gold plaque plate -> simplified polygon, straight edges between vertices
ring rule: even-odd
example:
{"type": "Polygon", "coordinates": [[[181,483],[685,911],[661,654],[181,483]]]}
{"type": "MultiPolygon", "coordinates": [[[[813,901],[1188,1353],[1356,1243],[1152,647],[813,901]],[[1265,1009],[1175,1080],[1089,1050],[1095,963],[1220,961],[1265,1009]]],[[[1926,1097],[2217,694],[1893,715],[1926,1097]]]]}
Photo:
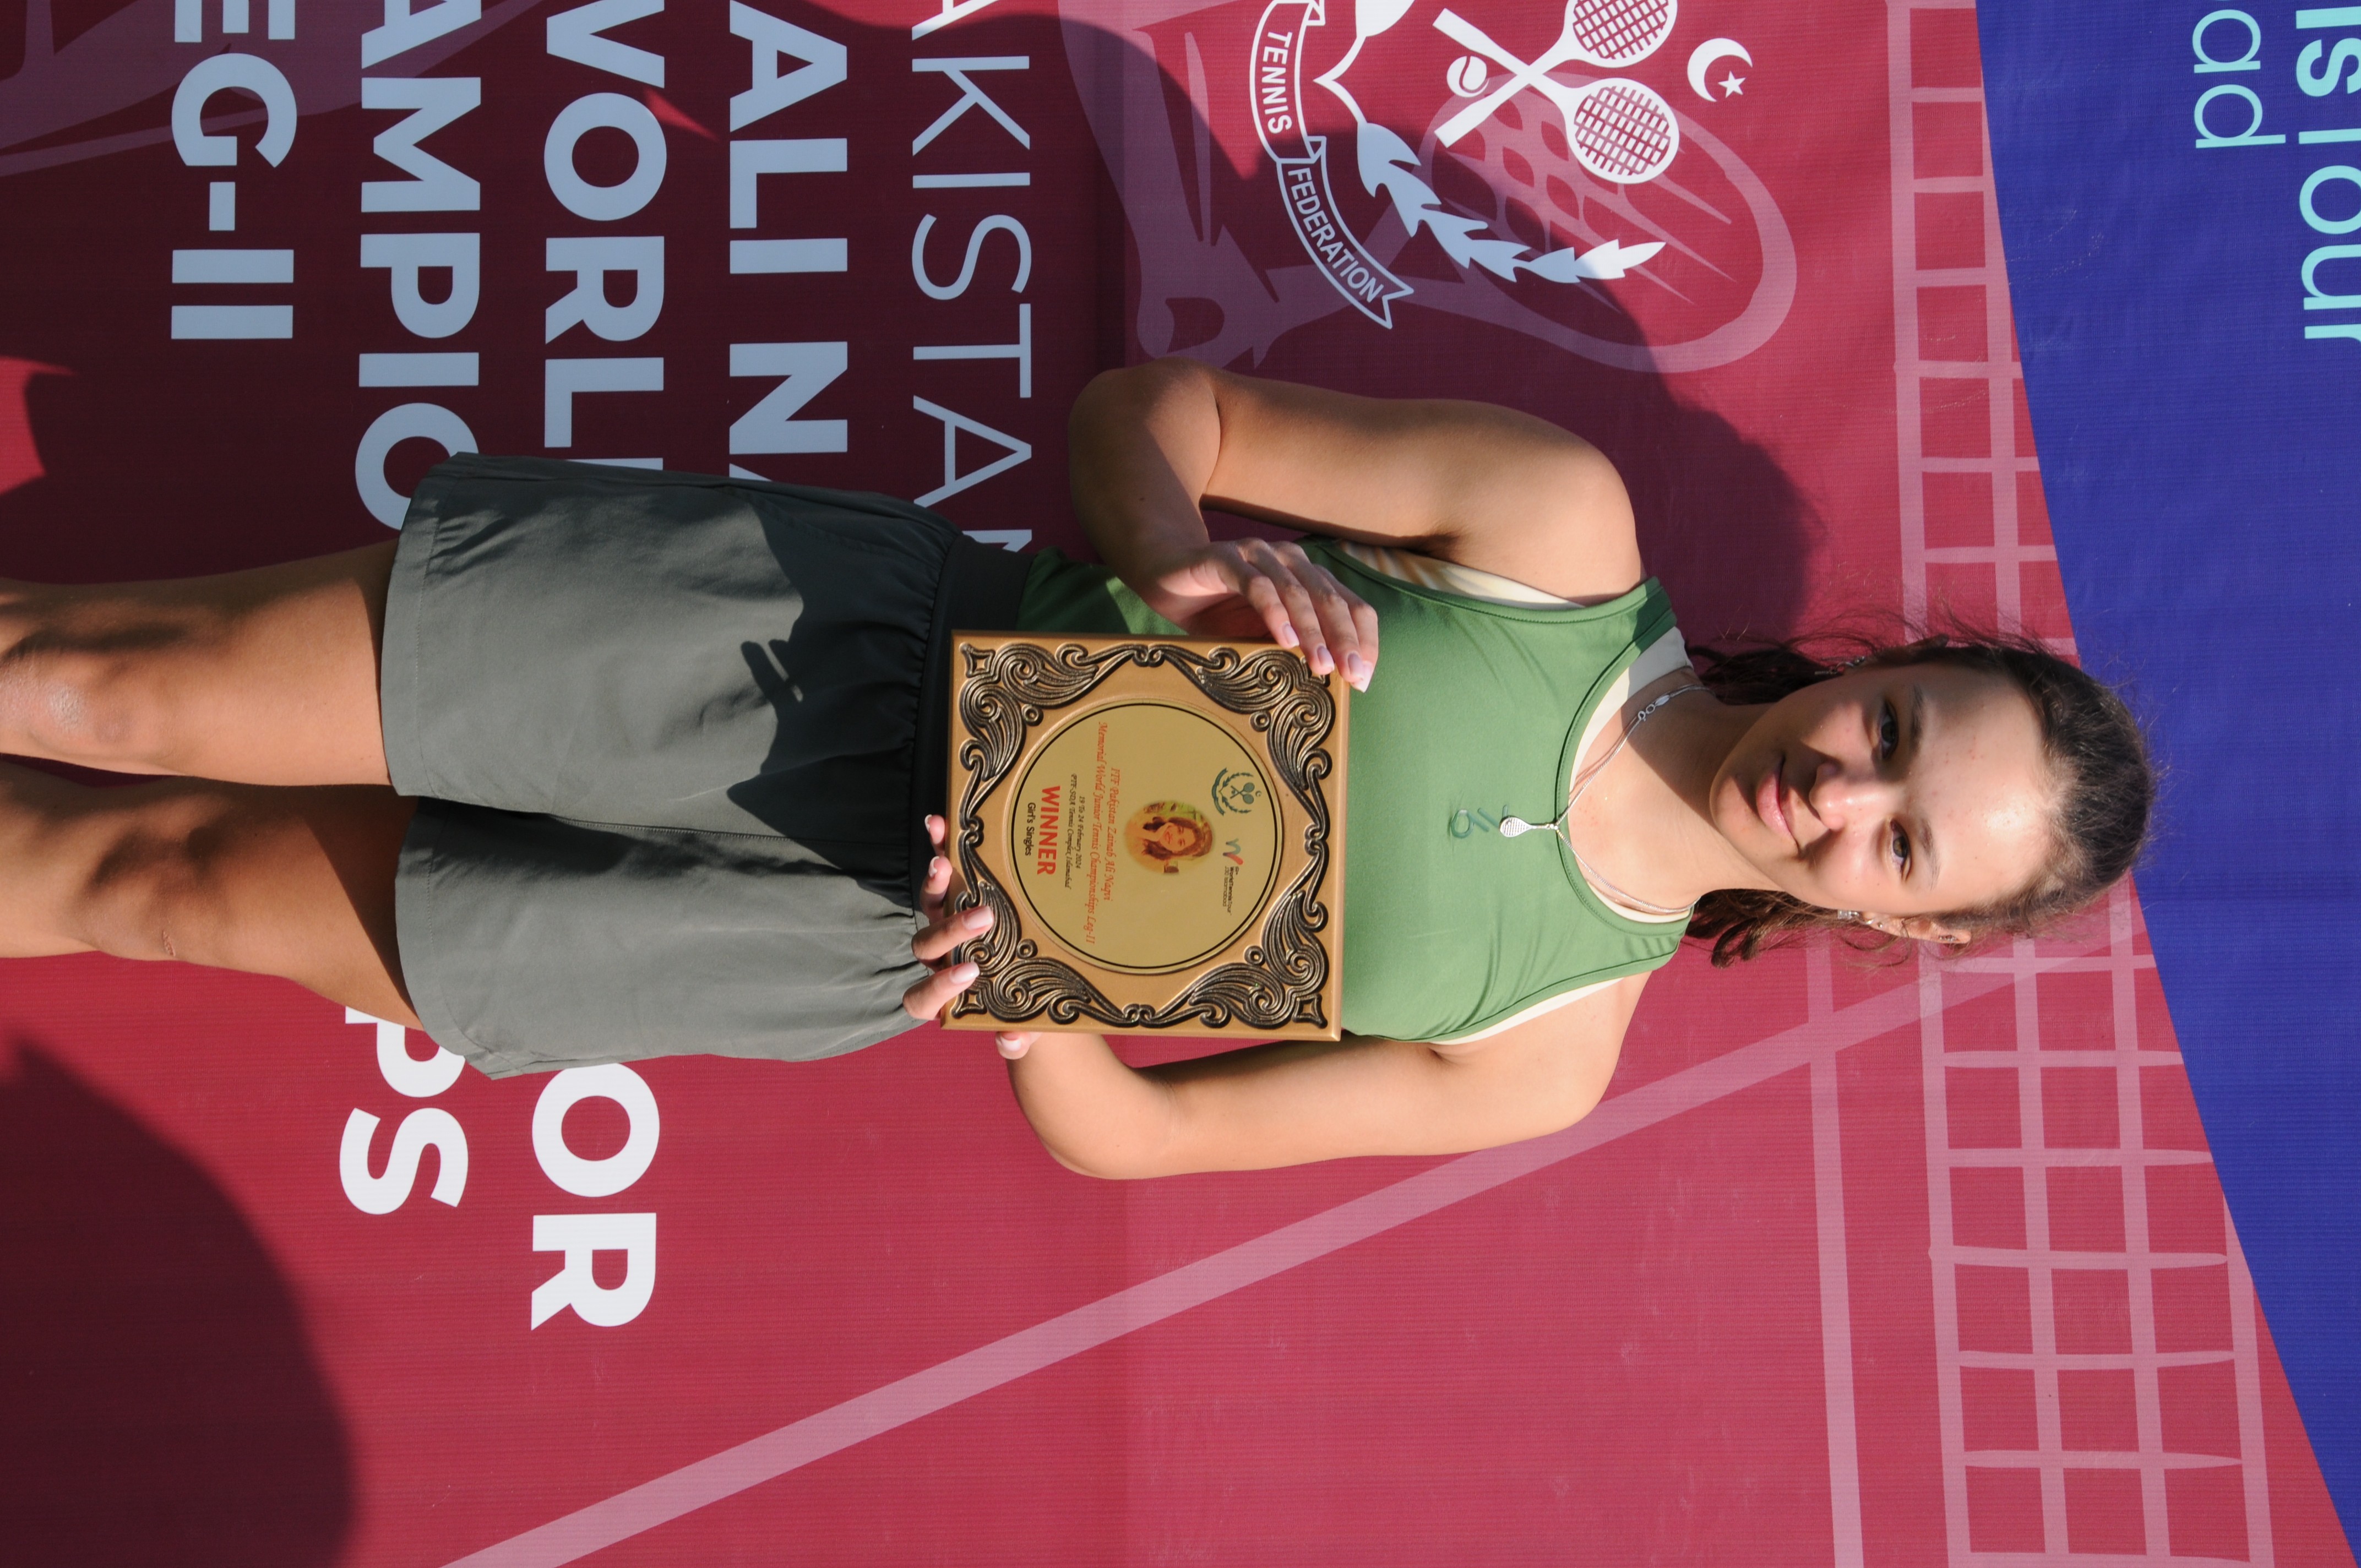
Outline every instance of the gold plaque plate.
{"type": "Polygon", "coordinates": [[[1266,644],[1071,634],[956,633],[950,787],[953,857],[966,887],[956,906],[992,908],[994,927],[961,951],[982,972],[944,1019],[954,1029],[1087,1029],[1282,1038],[1338,1038],[1347,689],[1339,676],[1314,677],[1300,653],[1266,644]]]}

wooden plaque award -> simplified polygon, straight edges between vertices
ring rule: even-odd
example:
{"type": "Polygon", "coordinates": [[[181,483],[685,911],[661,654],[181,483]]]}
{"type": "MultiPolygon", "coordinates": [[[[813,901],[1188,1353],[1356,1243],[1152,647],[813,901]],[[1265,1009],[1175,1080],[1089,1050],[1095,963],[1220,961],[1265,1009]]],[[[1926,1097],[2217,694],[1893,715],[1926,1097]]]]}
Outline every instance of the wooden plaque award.
{"type": "Polygon", "coordinates": [[[1070,1029],[1324,1039],[1339,1037],[1347,687],[1339,676],[1315,677],[1300,653],[1266,644],[1071,634],[955,633],[950,773],[952,859],[966,886],[958,907],[990,906],[995,924],[961,951],[982,972],[943,1020],[951,1029],[1070,1029]]]}

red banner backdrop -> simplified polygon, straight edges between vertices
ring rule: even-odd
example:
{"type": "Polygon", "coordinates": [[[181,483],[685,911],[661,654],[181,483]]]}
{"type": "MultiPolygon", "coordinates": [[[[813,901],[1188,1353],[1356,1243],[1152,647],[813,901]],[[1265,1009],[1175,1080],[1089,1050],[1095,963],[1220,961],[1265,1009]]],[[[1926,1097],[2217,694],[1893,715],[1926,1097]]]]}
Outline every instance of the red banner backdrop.
{"type": "MultiPolygon", "coordinates": [[[[0,982],[0,1320],[7,1534],[41,1563],[1500,1562],[2349,1563],[2224,1213],[2133,898],[2121,895],[2080,930],[1995,958],[1877,968],[1816,948],[1719,975],[1686,955],[1652,984],[1606,1104],[1565,1135],[1481,1155],[1105,1186],[1060,1170],[1032,1143],[989,1047],[928,1031],[807,1067],[693,1058],[494,1084],[282,984],[82,958],[10,964],[0,982]]],[[[1081,543],[1064,501],[1064,408],[1095,368],[1166,352],[1356,390],[1505,400],[1593,436],[1622,467],[1689,634],[1787,631],[1865,608],[2004,618],[2070,648],[2001,273],[1971,10],[1897,0],[1792,6],[1409,0],[942,0],[939,7],[698,0],[23,0],[0,42],[0,528],[8,576],[70,582],[224,570],[381,539],[419,473],[460,446],[753,474],[913,496],[1005,543],[1081,543]]]]}

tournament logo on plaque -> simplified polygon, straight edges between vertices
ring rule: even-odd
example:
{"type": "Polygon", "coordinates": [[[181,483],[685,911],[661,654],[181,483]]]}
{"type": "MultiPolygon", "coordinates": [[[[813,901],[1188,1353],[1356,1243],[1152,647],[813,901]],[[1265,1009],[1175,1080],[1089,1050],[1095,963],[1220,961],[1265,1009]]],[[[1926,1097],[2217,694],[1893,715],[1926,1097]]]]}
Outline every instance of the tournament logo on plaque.
{"type": "Polygon", "coordinates": [[[1346,688],[1338,677],[1314,677],[1300,654],[1273,647],[1205,641],[1016,634],[959,635],[951,742],[952,853],[965,886],[961,905],[987,905],[996,916],[993,930],[963,949],[981,975],[944,1020],[952,1028],[1089,1028],[1304,1038],[1337,1037],[1346,688]]]}

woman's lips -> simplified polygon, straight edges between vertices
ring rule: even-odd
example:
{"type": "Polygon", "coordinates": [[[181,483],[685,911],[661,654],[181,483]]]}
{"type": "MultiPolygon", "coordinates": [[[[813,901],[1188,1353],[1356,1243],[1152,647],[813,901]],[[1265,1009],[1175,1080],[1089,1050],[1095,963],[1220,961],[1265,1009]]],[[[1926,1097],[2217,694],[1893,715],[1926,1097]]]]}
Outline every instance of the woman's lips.
{"type": "Polygon", "coordinates": [[[1795,837],[1793,827],[1783,803],[1782,770],[1784,759],[1782,755],[1765,773],[1757,788],[1754,804],[1758,816],[1764,823],[1793,840],[1795,837]]]}

